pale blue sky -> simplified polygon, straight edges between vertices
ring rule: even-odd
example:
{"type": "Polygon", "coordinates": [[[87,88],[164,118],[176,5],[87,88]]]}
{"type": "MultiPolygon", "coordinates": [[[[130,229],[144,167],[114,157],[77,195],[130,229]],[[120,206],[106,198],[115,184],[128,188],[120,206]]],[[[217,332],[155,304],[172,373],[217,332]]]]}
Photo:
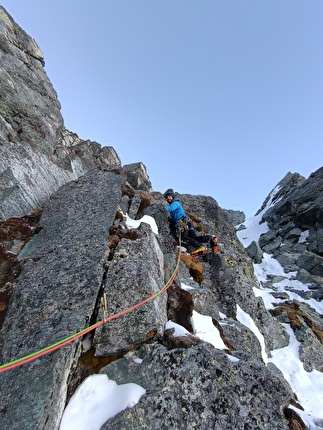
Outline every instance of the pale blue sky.
{"type": "Polygon", "coordinates": [[[211,195],[223,208],[243,210],[248,217],[254,215],[271,189],[291,170],[307,177],[323,164],[323,48],[323,0],[178,0],[57,0],[51,3],[40,0],[8,0],[0,3],[27,33],[34,38],[44,53],[47,73],[58,94],[66,127],[82,138],[113,146],[124,164],[140,161],[145,164],[154,190],[163,192],[170,187],[181,193],[211,195]]]}

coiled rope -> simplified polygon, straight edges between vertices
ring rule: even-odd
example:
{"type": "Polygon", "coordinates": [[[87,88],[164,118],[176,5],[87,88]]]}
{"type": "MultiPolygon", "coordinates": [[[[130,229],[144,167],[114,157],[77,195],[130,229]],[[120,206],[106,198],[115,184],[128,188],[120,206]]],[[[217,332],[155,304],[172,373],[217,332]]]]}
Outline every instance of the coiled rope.
{"type": "Polygon", "coordinates": [[[40,350],[25,356],[4,364],[0,366],[0,373],[3,373],[7,371],[22,365],[28,363],[52,352],[76,340],[95,329],[104,324],[114,319],[116,319],[132,311],[146,303],[154,299],[158,296],[166,291],[172,284],[178,272],[181,254],[181,243],[179,243],[179,251],[177,259],[176,265],[169,279],[165,284],[159,291],[155,293],[138,303],[118,313],[108,317],[70,336],[40,350]]]}

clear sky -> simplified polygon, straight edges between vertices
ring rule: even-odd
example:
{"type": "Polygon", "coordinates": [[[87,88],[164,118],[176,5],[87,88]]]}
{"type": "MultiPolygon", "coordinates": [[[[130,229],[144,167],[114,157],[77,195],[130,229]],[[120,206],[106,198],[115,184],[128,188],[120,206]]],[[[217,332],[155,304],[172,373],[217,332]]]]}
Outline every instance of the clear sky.
{"type": "Polygon", "coordinates": [[[0,3],[27,33],[34,38],[44,53],[47,73],[58,95],[66,127],[81,138],[113,146],[124,164],[140,161],[145,164],[154,190],[163,192],[169,187],[181,193],[211,195],[223,208],[243,210],[248,217],[254,215],[274,186],[290,171],[299,173],[306,177],[323,165],[323,48],[323,0],[91,0],[56,0],[50,3],[39,0],[5,0],[0,3]]]}

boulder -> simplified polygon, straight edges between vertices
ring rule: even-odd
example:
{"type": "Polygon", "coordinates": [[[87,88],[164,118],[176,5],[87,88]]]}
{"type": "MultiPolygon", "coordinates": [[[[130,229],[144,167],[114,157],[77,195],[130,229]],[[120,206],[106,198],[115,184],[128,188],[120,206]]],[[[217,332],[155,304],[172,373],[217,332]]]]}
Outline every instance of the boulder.
{"type": "MultiPolygon", "coordinates": [[[[8,362],[36,351],[63,339],[87,327],[92,316],[105,274],[104,261],[109,241],[109,229],[113,223],[121,195],[121,186],[125,178],[114,173],[96,169],[75,182],[65,185],[52,197],[42,214],[38,228],[39,232],[26,244],[18,256],[23,264],[23,270],[14,287],[10,304],[2,331],[3,337],[2,353],[4,362],[8,362]]],[[[65,405],[69,375],[81,351],[80,342],[76,341],[59,350],[31,363],[7,372],[1,376],[2,395],[0,400],[1,422],[3,428],[18,429],[33,429],[57,428],[65,405]]]]}
{"type": "Polygon", "coordinates": [[[288,385],[278,370],[272,366],[268,367],[257,361],[231,361],[227,354],[207,344],[203,343],[186,348],[180,348],[169,350],[160,345],[153,345],[146,350],[141,365],[131,357],[115,361],[99,371],[120,384],[134,382],[146,389],[146,393],[134,407],[122,412],[102,426],[102,430],[123,429],[151,429],[154,422],[154,427],[164,429],[174,428],[178,429],[197,428],[206,430],[211,428],[226,429],[224,428],[245,429],[248,422],[248,429],[289,429],[282,409],[276,405],[288,405],[293,395],[288,385]]]}
{"type": "Polygon", "coordinates": [[[254,263],[259,264],[260,264],[263,258],[263,253],[260,247],[256,241],[252,241],[250,245],[246,248],[246,251],[254,263]]]}
{"type": "MultiPolygon", "coordinates": [[[[114,250],[113,259],[106,264],[107,275],[104,285],[108,303],[108,315],[115,315],[158,293],[164,286],[164,259],[156,238],[150,227],[142,223],[138,231],[138,237],[134,240],[122,238],[114,250]]],[[[96,330],[94,342],[97,356],[119,355],[132,349],[136,345],[140,345],[156,336],[161,338],[164,326],[167,321],[166,303],[168,298],[163,294],[134,310],[125,317],[115,319],[96,330]]]]}

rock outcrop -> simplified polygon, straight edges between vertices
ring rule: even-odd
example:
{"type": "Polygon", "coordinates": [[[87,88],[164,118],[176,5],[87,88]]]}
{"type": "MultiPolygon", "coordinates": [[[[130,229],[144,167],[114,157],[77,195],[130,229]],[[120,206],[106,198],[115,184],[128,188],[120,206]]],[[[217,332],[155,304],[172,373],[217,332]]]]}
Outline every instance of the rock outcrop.
{"type": "MultiPolygon", "coordinates": [[[[251,243],[246,250],[255,263],[260,263],[264,253],[272,255],[282,266],[286,275],[274,277],[266,281],[265,286],[275,291],[279,290],[278,284],[289,279],[293,279],[307,285],[307,291],[302,291],[289,287],[290,292],[295,292],[304,299],[322,302],[323,296],[323,249],[322,245],[323,229],[323,167],[314,172],[306,179],[298,174],[289,173],[277,185],[265,200],[264,204],[259,213],[261,217],[260,223],[267,223],[268,231],[260,236],[259,243],[251,243]],[[270,208],[266,209],[266,204],[270,201],[270,208]]],[[[292,301],[286,299],[286,303],[279,304],[272,312],[280,322],[292,324],[296,337],[301,344],[300,355],[305,368],[308,372],[314,369],[323,372],[323,326],[322,315],[318,315],[311,307],[296,300],[292,301]]],[[[279,297],[279,291],[275,294],[279,297]]]]}
{"type": "Polygon", "coordinates": [[[226,354],[208,344],[203,343],[195,346],[170,350],[160,345],[148,348],[140,365],[136,364],[133,360],[125,358],[112,363],[100,372],[107,373],[109,377],[122,383],[130,380],[146,387],[149,394],[143,397],[141,402],[126,413],[117,416],[104,425],[101,429],[150,429],[156,427],[163,429],[175,428],[180,429],[245,429],[248,422],[248,428],[260,429],[264,428],[289,429],[280,409],[272,406],[274,401],[280,404],[288,403],[292,394],[287,384],[280,375],[256,361],[241,361],[233,364],[226,354]],[[263,404],[260,409],[257,404],[263,404]]]}
{"type": "MultiPolygon", "coordinates": [[[[181,262],[180,275],[169,289],[168,296],[162,295],[127,315],[97,329],[93,335],[91,348],[98,360],[107,357],[112,359],[137,351],[147,365],[136,370],[136,380],[147,381],[146,372],[153,367],[150,384],[156,379],[155,391],[146,393],[144,402],[135,407],[133,413],[140,418],[136,426],[147,428],[151,425],[151,410],[156,403],[161,405],[155,412],[156,425],[160,425],[166,405],[165,393],[176,383],[169,396],[169,424],[176,428],[183,428],[188,425],[181,412],[185,407],[190,413],[186,417],[206,429],[209,425],[234,426],[244,417],[252,428],[266,428],[270,423],[273,428],[289,428],[283,410],[294,396],[276,368],[268,369],[263,360],[260,348],[256,349],[252,346],[257,340],[253,333],[236,320],[237,304],[255,319],[266,340],[267,349],[287,344],[287,337],[279,324],[265,309],[262,302],[253,296],[252,287],[257,282],[253,276],[251,262],[236,237],[234,229],[214,199],[208,197],[183,195],[182,201],[198,228],[219,233],[224,247],[223,253],[215,255],[211,262],[202,262],[203,280],[196,284],[190,294],[180,289],[181,280],[190,277],[188,268],[181,262]],[[194,308],[209,315],[220,330],[227,347],[226,352],[218,351],[198,339],[185,347],[171,347],[163,328],[170,315],[174,321],[192,331],[191,319],[194,308]],[[257,396],[268,400],[255,410],[246,404],[257,396]],[[184,395],[189,386],[194,387],[194,396],[184,395]],[[243,389],[236,391],[232,388],[241,385],[245,381],[243,389]],[[224,325],[219,312],[227,314],[224,325]],[[233,409],[239,414],[234,418],[230,413],[233,409]],[[261,380],[267,380],[268,384],[261,384],[261,380]]],[[[106,292],[109,314],[114,315],[159,290],[169,277],[176,263],[176,249],[169,234],[166,212],[163,208],[164,202],[160,193],[151,193],[151,203],[141,212],[155,219],[159,230],[157,237],[144,222],[138,230],[127,229],[124,218],[118,207],[124,193],[128,193],[128,208],[130,212],[132,201],[137,209],[141,191],[131,189],[124,175],[124,169],[117,170],[108,168],[91,170],[77,181],[64,185],[46,204],[37,227],[38,233],[19,251],[18,258],[24,269],[16,280],[3,329],[3,358],[5,362],[39,349],[46,343],[52,344],[73,334],[103,318],[99,305],[101,296],[106,292]]],[[[82,352],[81,343],[75,342],[36,361],[2,375],[2,387],[4,394],[1,399],[2,421],[9,428],[47,428],[57,428],[67,398],[84,376],[92,372],[89,365],[82,372],[78,360],[82,352]],[[18,399],[20,405],[19,409],[13,408],[18,399]]],[[[116,422],[108,423],[105,428],[127,428],[128,414],[120,414],[116,422]]],[[[110,364],[104,371],[116,378],[118,383],[133,376],[129,368],[120,380],[109,367],[118,368],[118,364],[110,364]]],[[[123,368],[131,361],[124,359],[120,363],[123,368]]]]}
{"type": "Polygon", "coordinates": [[[98,143],[80,140],[77,135],[65,129],[57,95],[45,72],[43,54],[36,42],[21,29],[0,5],[0,56],[1,60],[0,73],[0,198],[0,219],[26,215],[45,203],[53,192],[62,185],[77,178],[96,165],[103,163],[120,165],[120,160],[112,146],[102,148],[98,143]]]}
{"type": "MultiPolygon", "coordinates": [[[[108,249],[109,229],[114,220],[116,212],[121,196],[121,184],[126,180],[121,175],[97,169],[77,181],[66,185],[51,199],[42,214],[37,234],[27,243],[18,256],[23,265],[23,270],[14,287],[11,301],[3,329],[4,341],[1,349],[3,360],[28,354],[40,348],[44,341],[54,343],[84,328],[89,322],[95,309],[97,300],[105,274],[104,261],[108,249]]],[[[75,343],[39,360],[31,365],[32,370],[23,367],[15,371],[14,384],[10,373],[3,375],[1,383],[3,394],[1,398],[2,412],[5,404],[11,405],[11,411],[4,416],[5,428],[58,428],[67,390],[67,384],[73,364],[80,353],[80,344],[75,343]]]]}

